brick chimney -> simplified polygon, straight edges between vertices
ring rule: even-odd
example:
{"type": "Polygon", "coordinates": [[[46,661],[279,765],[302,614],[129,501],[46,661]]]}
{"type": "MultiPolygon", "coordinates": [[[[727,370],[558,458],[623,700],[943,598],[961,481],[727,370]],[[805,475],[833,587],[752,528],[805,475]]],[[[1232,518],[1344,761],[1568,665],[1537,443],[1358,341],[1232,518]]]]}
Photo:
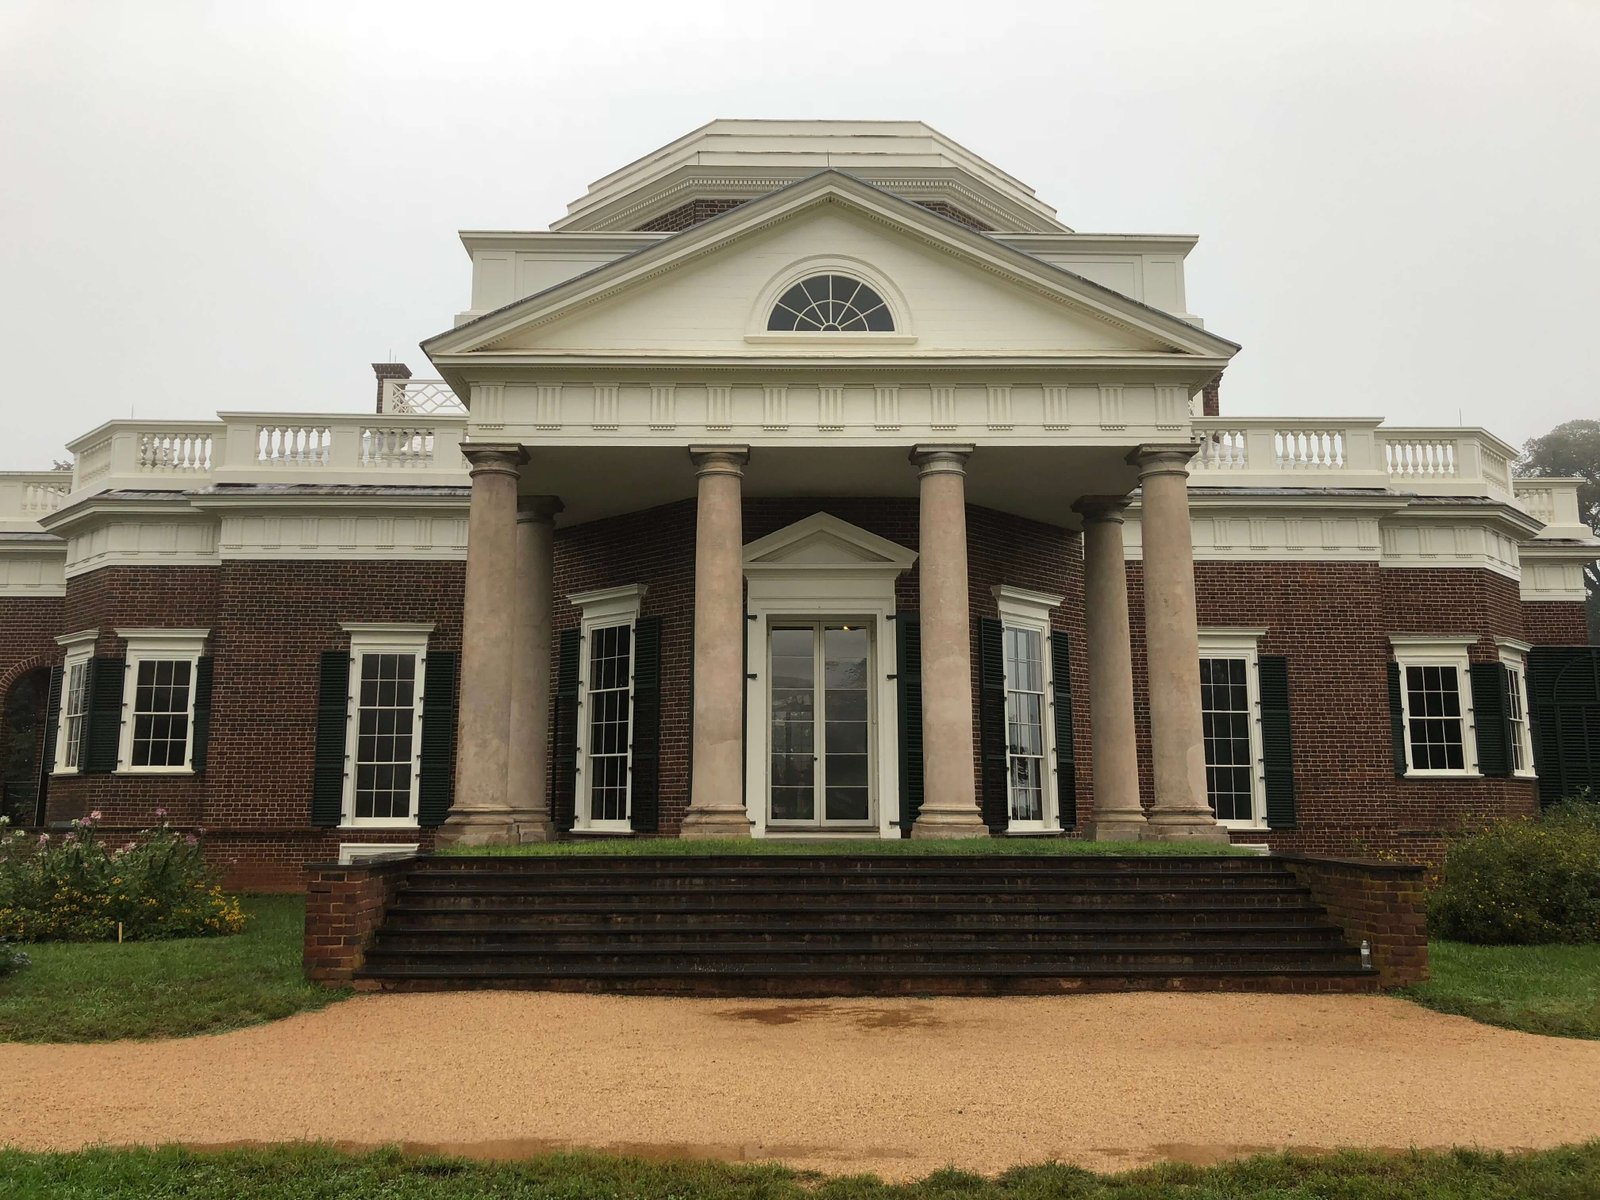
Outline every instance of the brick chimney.
{"type": "Polygon", "coordinates": [[[1219,393],[1221,372],[1204,386],[1202,393],[1202,415],[1208,417],[1215,417],[1220,416],[1220,404],[1219,393]]]}
{"type": "Polygon", "coordinates": [[[390,380],[406,380],[412,377],[412,371],[404,363],[372,363],[372,368],[376,377],[376,412],[380,413],[384,412],[384,397],[385,383],[390,380]]]}

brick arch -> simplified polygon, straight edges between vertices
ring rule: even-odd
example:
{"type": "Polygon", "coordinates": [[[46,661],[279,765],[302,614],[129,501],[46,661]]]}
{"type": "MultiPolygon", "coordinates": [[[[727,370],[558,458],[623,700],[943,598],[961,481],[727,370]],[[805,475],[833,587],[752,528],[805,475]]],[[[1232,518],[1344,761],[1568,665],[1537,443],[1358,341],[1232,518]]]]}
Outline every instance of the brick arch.
{"type": "Polygon", "coordinates": [[[49,653],[39,653],[20,660],[0,675],[0,698],[3,698],[18,679],[36,670],[55,666],[54,655],[49,653]]]}

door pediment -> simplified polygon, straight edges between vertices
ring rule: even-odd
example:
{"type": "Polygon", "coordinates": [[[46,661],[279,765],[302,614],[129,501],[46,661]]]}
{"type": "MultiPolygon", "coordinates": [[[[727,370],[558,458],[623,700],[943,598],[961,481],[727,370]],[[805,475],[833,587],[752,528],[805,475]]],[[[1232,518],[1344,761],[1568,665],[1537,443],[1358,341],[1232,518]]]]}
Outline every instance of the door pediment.
{"type": "Polygon", "coordinates": [[[747,544],[744,548],[743,559],[747,576],[788,572],[840,571],[854,574],[883,572],[891,578],[910,568],[917,556],[914,551],[826,513],[820,512],[747,544]]]}

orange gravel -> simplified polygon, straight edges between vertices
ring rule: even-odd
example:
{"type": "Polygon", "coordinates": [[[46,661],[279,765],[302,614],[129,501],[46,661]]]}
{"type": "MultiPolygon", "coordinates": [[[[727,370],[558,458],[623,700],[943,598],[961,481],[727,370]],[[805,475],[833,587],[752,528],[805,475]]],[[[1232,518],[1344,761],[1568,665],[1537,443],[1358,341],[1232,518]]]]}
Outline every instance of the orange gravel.
{"type": "Polygon", "coordinates": [[[948,1164],[989,1174],[1019,1163],[1058,1159],[1105,1171],[1170,1157],[1202,1162],[1268,1149],[1471,1145],[1527,1149],[1600,1137],[1600,1044],[1501,1031],[1383,997],[1127,995],[998,999],[731,1001],[484,992],[360,997],[326,1010],[224,1035],[158,1042],[0,1046],[0,1141],[34,1149],[68,1149],[96,1143],[209,1145],[315,1139],[359,1147],[394,1142],[486,1157],[519,1156],[556,1148],[588,1147],[642,1155],[769,1159],[832,1173],[869,1172],[904,1180],[948,1164]]]}

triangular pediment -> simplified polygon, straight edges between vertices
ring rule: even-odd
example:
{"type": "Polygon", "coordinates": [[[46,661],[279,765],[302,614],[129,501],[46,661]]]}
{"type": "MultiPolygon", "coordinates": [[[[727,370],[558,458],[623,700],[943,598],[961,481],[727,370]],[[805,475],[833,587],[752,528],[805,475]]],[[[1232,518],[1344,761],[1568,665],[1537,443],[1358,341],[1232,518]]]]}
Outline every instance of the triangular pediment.
{"type": "Polygon", "coordinates": [[[432,339],[423,346],[446,373],[480,356],[500,361],[575,356],[840,358],[853,355],[904,358],[993,355],[1053,357],[1228,356],[1238,347],[1214,335],[837,172],[825,172],[432,339]],[[883,291],[897,318],[892,332],[802,337],[770,335],[765,322],[776,293],[811,269],[853,274],[883,291]]]}
{"type": "Polygon", "coordinates": [[[896,573],[908,569],[917,559],[914,551],[829,514],[820,512],[747,544],[744,548],[743,557],[746,570],[779,569],[815,569],[819,570],[868,569],[890,570],[896,573]]]}

